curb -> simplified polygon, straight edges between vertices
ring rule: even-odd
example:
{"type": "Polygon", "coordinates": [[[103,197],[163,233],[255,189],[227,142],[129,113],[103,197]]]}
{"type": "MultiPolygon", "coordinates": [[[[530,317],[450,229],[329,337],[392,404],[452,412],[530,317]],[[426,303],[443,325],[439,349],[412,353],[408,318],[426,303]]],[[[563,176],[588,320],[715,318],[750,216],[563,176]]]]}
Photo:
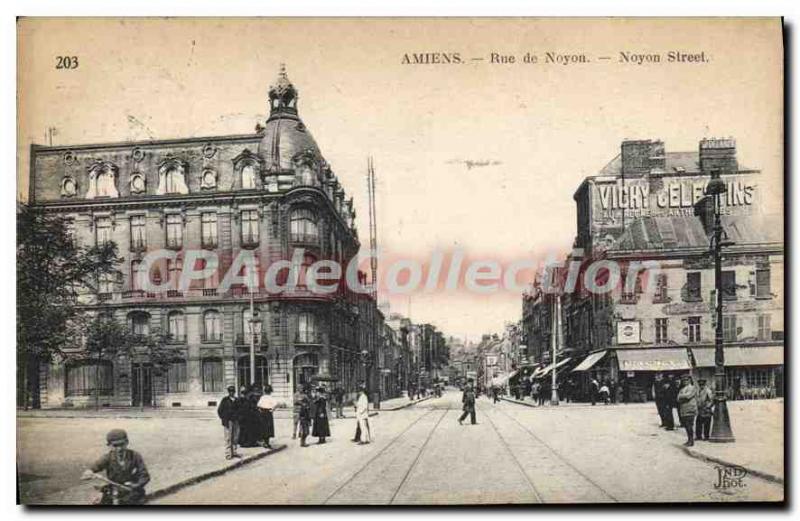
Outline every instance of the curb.
{"type": "Polygon", "coordinates": [[[693,458],[701,460],[710,463],[714,463],[720,465],[737,467],[745,469],[749,475],[753,475],[766,481],[782,485],[784,485],[784,479],[780,477],[764,472],[714,457],[703,454],[691,448],[680,445],[675,445],[680,448],[688,455],[693,458]]]}
{"type": "Polygon", "coordinates": [[[234,463],[222,468],[204,473],[197,476],[191,477],[177,483],[160,488],[148,494],[145,499],[145,503],[155,500],[174,493],[184,488],[225,474],[231,471],[279,452],[287,448],[287,444],[274,447],[272,450],[269,450],[244,458],[234,463]]]}
{"type": "Polygon", "coordinates": [[[380,409],[383,411],[395,411],[410,407],[417,404],[422,402],[434,398],[431,396],[429,396],[418,400],[409,402],[409,403],[392,408],[388,409],[380,409]]]}

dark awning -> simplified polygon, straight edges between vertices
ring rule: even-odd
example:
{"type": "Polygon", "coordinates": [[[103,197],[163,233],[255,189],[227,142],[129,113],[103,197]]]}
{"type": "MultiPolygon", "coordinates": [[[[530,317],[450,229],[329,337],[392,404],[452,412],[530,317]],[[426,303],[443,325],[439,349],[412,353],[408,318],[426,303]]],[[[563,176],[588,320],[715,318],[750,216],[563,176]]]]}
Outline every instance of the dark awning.
{"type": "Polygon", "coordinates": [[[690,370],[690,365],[686,348],[647,348],[645,349],[617,349],[616,353],[619,364],[619,371],[663,371],[690,370]]]}
{"type": "MultiPolygon", "coordinates": [[[[783,346],[777,346],[749,347],[724,347],[725,365],[729,367],[784,365],[783,346]]],[[[715,349],[711,347],[703,347],[701,348],[692,348],[692,352],[695,360],[696,367],[715,367],[715,349]]]]}

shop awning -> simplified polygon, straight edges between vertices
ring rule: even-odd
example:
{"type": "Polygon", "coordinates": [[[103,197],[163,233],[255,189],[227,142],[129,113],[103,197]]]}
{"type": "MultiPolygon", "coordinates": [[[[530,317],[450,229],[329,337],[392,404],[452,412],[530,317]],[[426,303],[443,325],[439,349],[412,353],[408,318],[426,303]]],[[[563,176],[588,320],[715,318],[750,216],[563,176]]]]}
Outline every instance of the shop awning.
{"type": "Polygon", "coordinates": [[[571,371],[575,372],[582,371],[586,371],[590,369],[597,363],[606,355],[607,351],[600,351],[589,355],[577,366],[571,371]]]}
{"type": "Polygon", "coordinates": [[[690,365],[686,348],[669,348],[665,349],[653,348],[648,349],[617,349],[616,353],[619,364],[619,371],[663,371],[690,370],[690,365]]]}
{"type": "MultiPolygon", "coordinates": [[[[784,365],[783,346],[777,346],[753,347],[724,347],[725,365],[730,367],[784,365]]],[[[704,347],[702,348],[692,348],[692,352],[695,360],[696,367],[715,367],[715,349],[710,347],[704,347]]]]}
{"type": "Polygon", "coordinates": [[[516,376],[519,372],[519,370],[515,370],[510,373],[497,378],[493,379],[493,384],[496,385],[500,386],[505,385],[507,381],[516,376]]]}
{"type": "MultiPolygon", "coordinates": [[[[546,376],[553,370],[554,366],[553,364],[551,364],[545,368],[534,373],[533,378],[541,378],[546,376]]],[[[560,368],[571,360],[571,358],[566,358],[554,365],[556,369],[560,368]]]]}

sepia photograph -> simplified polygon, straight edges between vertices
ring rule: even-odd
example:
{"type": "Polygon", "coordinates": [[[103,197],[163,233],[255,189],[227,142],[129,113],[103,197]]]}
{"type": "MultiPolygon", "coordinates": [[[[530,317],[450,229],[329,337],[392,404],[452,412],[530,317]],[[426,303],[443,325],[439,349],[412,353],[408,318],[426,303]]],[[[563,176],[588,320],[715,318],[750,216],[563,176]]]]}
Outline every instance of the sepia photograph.
{"type": "Polygon", "coordinates": [[[20,505],[221,506],[718,505],[785,504],[785,399],[784,20],[778,17],[570,18],[71,18],[24,16],[16,20],[16,488],[20,505]]]}

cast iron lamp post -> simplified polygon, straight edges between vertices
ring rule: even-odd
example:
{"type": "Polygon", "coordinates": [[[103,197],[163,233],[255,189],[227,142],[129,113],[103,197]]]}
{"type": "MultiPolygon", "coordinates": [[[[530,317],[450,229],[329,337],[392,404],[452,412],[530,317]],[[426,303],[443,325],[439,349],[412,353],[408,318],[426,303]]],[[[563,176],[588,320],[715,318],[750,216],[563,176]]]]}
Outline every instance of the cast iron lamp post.
{"type": "Polygon", "coordinates": [[[715,293],[716,298],[715,351],[715,405],[713,413],[713,421],[709,441],[720,443],[727,443],[735,441],[731,426],[726,400],[724,355],[723,342],[723,298],[721,256],[722,247],[732,245],[734,243],[722,241],[722,229],[720,213],[720,205],[723,194],[727,192],[727,185],[721,180],[719,170],[714,170],[711,175],[711,179],[705,189],[706,195],[713,198],[714,219],[711,242],[711,247],[714,259],[715,293]]]}

